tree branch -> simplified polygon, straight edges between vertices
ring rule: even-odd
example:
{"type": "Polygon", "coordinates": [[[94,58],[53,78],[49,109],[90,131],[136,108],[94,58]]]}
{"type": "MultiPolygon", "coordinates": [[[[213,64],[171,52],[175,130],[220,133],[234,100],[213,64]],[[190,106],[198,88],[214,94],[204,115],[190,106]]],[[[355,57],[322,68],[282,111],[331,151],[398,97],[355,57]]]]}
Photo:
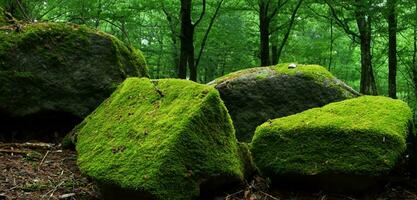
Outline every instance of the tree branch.
{"type": "Polygon", "coordinates": [[[216,8],[215,12],[210,21],[209,25],[202,41],[202,43],[200,49],[195,65],[196,69],[198,67],[200,60],[206,44],[208,37],[209,34],[219,13],[221,7],[224,1],[225,0],[220,0],[216,8]]]}
{"type": "Polygon", "coordinates": [[[198,20],[193,24],[193,27],[199,26],[198,25],[202,20],[205,14],[206,10],[206,0],[202,0],[203,4],[203,9],[198,20]]]}
{"type": "Polygon", "coordinates": [[[334,7],[330,1],[329,0],[325,0],[327,5],[329,6],[331,13],[336,22],[336,24],[342,28],[346,33],[352,36],[354,41],[356,41],[356,38],[360,38],[360,36],[359,34],[352,31],[349,26],[345,21],[345,20],[340,19],[334,7]]]}

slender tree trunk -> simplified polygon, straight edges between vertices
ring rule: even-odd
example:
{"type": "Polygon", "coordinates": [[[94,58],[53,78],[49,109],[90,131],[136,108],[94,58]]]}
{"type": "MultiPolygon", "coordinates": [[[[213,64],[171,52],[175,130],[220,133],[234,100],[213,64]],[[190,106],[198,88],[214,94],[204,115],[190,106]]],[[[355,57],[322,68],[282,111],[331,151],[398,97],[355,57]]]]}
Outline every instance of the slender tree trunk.
{"type": "Polygon", "coordinates": [[[376,95],[378,94],[376,86],[375,78],[374,78],[372,65],[371,42],[372,37],[371,32],[371,17],[366,13],[369,11],[367,3],[363,0],[356,0],[357,5],[357,9],[355,11],[356,20],[360,35],[361,61],[361,75],[360,92],[363,94],[376,95]]]}
{"type": "Polygon", "coordinates": [[[278,49],[276,57],[277,61],[277,63],[279,62],[283,49],[285,46],[288,40],[293,26],[296,18],[297,13],[303,2],[303,0],[298,0],[298,2],[295,8],[292,13],[288,27],[283,39],[278,49]]]}
{"type": "Polygon", "coordinates": [[[333,33],[334,35],[333,26],[333,18],[331,18],[330,21],[330,44],[329,55],[329,59],[328,70],[331,71],[332,64],[333,58],[333,50],[334,38],[333,33]]]}
{"type": "Polygon", "coordinates": [[[278,63],[278,46],[274,41],[271,46],[272,65],[277,65],[278,63]]]}
{"type": "Polygon", "coordinates": [[[396,96],[397,90],[396,82],[397,72],[397,34],[396,36],[397,29],[396,8],[396,0],[388,0],[388,20],[389,42],[389,53],[388,57],[389,61],[389,85],[388,83],[389,96],[392,98],[397,98],[397,94],[396,96]]]}
{"type": "MultiPolygon", "coordinates": [[[[197,82],[197,68],[195,64],[195,60],[194,55],[195,50],[192,38],[191,40],[188,44],[189,46],[188,50],[189,54],[188,59],[188,63],[190,71],[190,80],[197,82]]],[[[195,37],[194,36],[194,31],[192,31],[191,38],[195,37]]]]}
{"type": "Polygon", "coordinates": [[[270,20],[268,17],[268,6],[266,2],[262,1],[261,1],[259,5],[260,11],[259,9],[260,37],[260,50],[261,66],[268,66],[270,65],[269,42],[269,38],[270,20]]]}
{"type": "Polygon", "coordinates": [[[179,68],[179,72],[178,77],[184,79],[186,79],[187,73],[187,67],[188,65],[191,70],[193,68],[194,62],[190,63],[189,61],[194,59],[189,57],[194,57],[193,53],[193,48],[191,48],[193,45],[193,34],[194,30],[191,18],[191,13],[192,1],[190,0],[181,0],[181,32],[180,37],[181,45],[180,50],[181,52],[180,57],[179,68]]]}
{"type": "MultiPolygon", "coordinates": [[[[414,22],[413,39],[413,49],[412,66],[412,75],[414,86],[414,91],[416,98],[417,96],[417,21],[414,22]]],[[[417,19],[417,3],[416,1],[415,8],[415,15],[416,21],[417,19]]]]}
{"type": "Polygon", "coordinates": [[[171,48],[172,60],[176,73],[179,74],[179,57],[177,43],[178,45],[178,37],[176,29],[176,25],[174,21],[174,19],[171,13],[166,9],[163,0],[161,3],[163,10],[164,13],[168,22],[171,33],[170,36],[172,44],[171,48]]]}
{"type": "Polygon", "coordinates": [[[99,0],[98,3],[97,10],[98,8],[97,13],[95,24],[95,28],[97,29],[100,25],[101,16],[102,10],[102,4],[101,0],[99,0]]]}
{"type": "Polygon", "coordinates": [[[200,50],[198,54],[197,59],[195,64],[195,68],[198,68],[201,58],[205,48],[208,37],[214,24],[216,19],[219,14],[221,7],[224,1],[225,0],[220,0],[217,5],[214,13],[211,19],[210,20],[209,25],[205,33],[201,43],[200,50]]]}
{"type": "MultiPolygon", "coordinates": [[[[11,14],[14,18],[21,20],[28,20],[30,19],[27,13],[27,8],[26,1],[24,0],[5,0],[2,4],[5,10],[11,14]]],[[[1,3],[0,5],[1,7],[1,3]]]]}

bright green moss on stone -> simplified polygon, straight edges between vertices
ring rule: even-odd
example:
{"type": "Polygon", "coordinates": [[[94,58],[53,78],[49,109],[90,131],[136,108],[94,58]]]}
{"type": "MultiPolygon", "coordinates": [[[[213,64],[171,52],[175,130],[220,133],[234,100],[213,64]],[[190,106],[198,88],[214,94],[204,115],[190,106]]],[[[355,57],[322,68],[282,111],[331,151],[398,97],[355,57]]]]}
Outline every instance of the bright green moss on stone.
{"type": "Polygon", "coordinates": [[[235,125],[236,135],[239,141],[243,141],[250,142],[255,131],[256,127],[268,120],[295,114],[311,108],[324,106],[329,103],[340,101],[358,96],[359,94],[351,88],[335,77],[323,67],[315,65],[299,65],[294,69],[289,69],[289,64],[280,64],[280,65],[269,67],[262,67],[247,69],[235,72],[215,80],[208,84],[214,86],[220,93],[222,99],[227,107],[235,125]]]}
{"type": "Polygon", "coordinates": [[[366,176],[378,176],[388,173],[396,164],[398,159],[406,149],[406,140],[408,133],[408,124],[412,117],[411,111],[407,104],[399,100],[395,100],[385,97],[364,96],[358,98],[330,104],[321,108],[316,108],[294,115],[269,121],[258,127],[252,142],[252,151],[255,163],[262,173],[270,176],[295,174],[302,175],[313,175],[340,174],[366,176]]]}
{"type": "Polygon", "coordinates": [[[166,79],[154,81],[144,78],[128,78],[125,82],[76,129],[78,140],[76,147],[79,155],[78,164],[82,172],[91,177],[105,188],[112,185],[112,193],[104,195],[104,198],[120,198],[111,194],[118,194],[117,190],[124,190],[124,194],[129,194],[131,198],[172,199],[192,199],[198,197],[200,192],[200,186],[210,183],[210,187],[216,188],[213,183],[220,185],[241,180],[243,176],[243,165],[240,161],[237,142],[235,138],[232,122],[229,115],[216,90],[210,87],[184,80],[166,79]]]}
{"type": "MultiPolygon", "coordinates": [[[[124,44],[113,36],[82,26],[60,23],[31,23],[12,26],[0,30],[0,115],[12,121],[21,120],[17,118],[27,117],[30,122],[32,115],[49,112],[58,113],[65,113],[81,119],[93,111],[101,102],[107,98],[126,77],[139,77],[148,76],[145,60],[140,52],[124,44]]],[[[12,132],[17,127],[11,127],[12,132]]]]}

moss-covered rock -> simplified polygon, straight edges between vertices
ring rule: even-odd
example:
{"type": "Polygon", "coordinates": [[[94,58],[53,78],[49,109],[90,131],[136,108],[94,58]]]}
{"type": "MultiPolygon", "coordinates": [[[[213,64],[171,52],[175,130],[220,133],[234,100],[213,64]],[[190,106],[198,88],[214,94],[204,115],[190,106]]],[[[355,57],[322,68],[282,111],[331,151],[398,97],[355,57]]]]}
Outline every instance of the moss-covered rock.
{"type": "Polygon", "coordinates": [[[257,170],[255,164],[254,164],[252,155],[250,149],[249,144],[242,142],[238,142],[239,151],[240,159],[243,165],[244,172],[245,178],[251,179],[253,176],[253,175],[257,173],[257,170]]]}
{"type": "Polygon", "coordinates": [[[239,157],[238,146],[231,119],[217,91],[211,87],[184,80],[166,79],[154,81],[144,78],[128,78],[114,93],[76,128],[78,140],[76,148],[79,155],[78,164],[82,172],[91,177],[103,188],[104,198],[118,198],[123,194],[124,198],[177,199],[192,199],[197,197],[200,192],[217,189],[222,185],[236,181],[240,181],[243,177],[243,165],[239,157]]]}
{"type": "MultiPolygon", "coordinates": [[[[110,96],[114,89],[128,76],[147,76],[145,60],[139,51],[127,46],[113,36],[82,26],[59,23],[32,23],[30,24],[19,24],[0,30],[0,119],[20,123],[14,128],[24,126],[20,121],[33,121],[36,115],[45,126],[53,125],[47,116],[57,112],[57,118],[62,115],[70,115],[80,119],[88,115],[105,99],[110,96]]],[[[10,131],[15,131],[13,127],[9,127],[10,131]]],[[[36,124],[29,124],[30,126],[36,126],[36,124]]]]}
{"type": "Polygon", "coordinates": [[[375,177],[386,174],[396,166],[397,161],[406,149],[406,141],[408,134],[408,125],[412,117],[412,113],[406,103],[385,97],[365,96],[330,104],[321,108],[316,108],[294,115],[269,121],[258,127],[254,136],[251,148],[255,163],[262,173],[271,177],[283,175],[318,175],[345,175],[345,177],[359,176],[368,177],[375,177]]]}
{"type": "Polygon", "coordinates": [[[252,68],[236,72],[217,79],[209,84],[214,86],[219,90],[221,97],[229,111],[234,123],[237,137],[241,141],[250,142],[257,126],[268,120],[286,116],[300,112],[311,108],[318,107],[334,102],[357,96],[359,94],[336,78],[323,67],[314,65],[299,65],[294,69],[290,69],[288,64],[282,64],[277,66],[252,68]]]}

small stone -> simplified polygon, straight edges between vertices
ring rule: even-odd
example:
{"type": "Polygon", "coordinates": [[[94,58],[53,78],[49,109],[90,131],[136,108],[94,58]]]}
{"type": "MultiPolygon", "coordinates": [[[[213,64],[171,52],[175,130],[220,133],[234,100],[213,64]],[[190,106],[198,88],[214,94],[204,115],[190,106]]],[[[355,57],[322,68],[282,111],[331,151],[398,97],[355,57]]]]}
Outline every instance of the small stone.
{"type": "Polygon", "coordinates": [[[297,65],[293,63],[289,65],[288,68],[289,69],[294,69],[298,66],[297,65]]]}

